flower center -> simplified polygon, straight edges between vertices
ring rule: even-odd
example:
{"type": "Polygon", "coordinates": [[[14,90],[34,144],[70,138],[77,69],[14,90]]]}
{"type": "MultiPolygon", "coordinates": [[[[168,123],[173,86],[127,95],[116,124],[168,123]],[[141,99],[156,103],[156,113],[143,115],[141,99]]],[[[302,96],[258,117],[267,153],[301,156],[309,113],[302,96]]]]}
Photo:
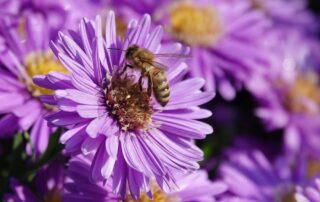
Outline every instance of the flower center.
{"type": "Polygon", "coordinates": [[[26,34],[26,21],[22,16],[20,19],[19,17],[18,26],[18,32],[22,38],[24,38],[26,34]]]}
{"type": "Polygon", "coordinates": [[[274,196],[273,201],[278,202],[296,202],[294,194],[295,194],[295,186],[291,184],[283,184],[275,188],[274,191],[274,196]]]}
{"type": "MultiPolygon", "coordinates": [[[[32,53],[28,55],[25,59],[25,66],[26,72],[30,78],[31,79],[36,75],[42,75],[47,74],[51,71],[56,71],[60,72],[67,73],[67,71],[55,57],[49,52],[45,53],[32,53]]],[[[53,94],[52,90],[43,88],[36,85],[32,82],[28,82],[26,81],[28,89],[32,94],[35,97],[37,97],[44,94],[53,94]]]]}
{"type": "Polygon", "coordinates": [[[168,30],[172,35],[174,37],[181,41],[190,45],[195,45],[210,46],[220,38],[222,31],[222,24],[219,18],[217,11],[211,6],[198,6],[194,5],[189,2],[183,2],[181,3],[177,3],[173,5],[169,8],[169,26],[168,30]]]}
{"type": "Polygon", "coordinates": [[[290,111],[298,113],[307,113],[311,114],[316,113],[315,111],[311,109],[306,101],[307,100],[311,101],[317,105],[318,106],[320,106],[320,91],[318,87],[318,80],[315,76],[315,75],[308,74],[308,75],[298,77],[292,87],[290,88],[285,97],[284,102],[285,105],[290,111]]]}
{"type": "MultiPolygon", "coordinates": [[[[123,39],[125,38],[127,30],[127,24],[126,20],[122,17],[118,15],[116,15],[115,18],[115,24],[117,36],[119,36],[123,39]]],[[[106,36],[107,27],[106,26],[107,16],[110,10],[108,9],[102,9],[99,13],[100,16],[102,16],[102,36],[106,36]]]]}
{"type": "Polygon", "coordinates": [[[131,196],[132,195],[128,194],[125,200],[125,202],[171,202],[176,201],[173,196],[169,196],[160,188],[155,184],[157,183],[151,183],[151,191],[153,196],[153,200],[152,198],[151,200],[147,194],[143,192],[138,200],[134,200],[131,196]]]}
{"type": "Polygon", "coordinates": [[[295,192],[290,192],[285,194],[284,194],[281,199],[280,202],[297,202],[295,198],[295,192]]]}
{"type": "Polygon", "coordinates": [[[314,177],[315,176],[320,173],[320,161],[319,161],[315,159],[311,159],[308,161],[307,174],[310,179],[314,177]]]}
{"type": "Polygon", "coordinates": [[[133,77],[129,77],[127,75],[123,76],[115,76],[112,80],[110,85],[108,86],[106,96],[106,103],[109,108],[111,113],[117,120],[122,130],[126,131],[129,130],[147,130],[151,122],[151,117],[153,113],[153,109],[151,103],[151,98],[148,94],[145,89],[141,89],[140,85],[135,81],[133,77]]]}
{"type": "Polygon", "coordinates": [[[262,2],[260,1],[262,0],[251,0],[252,8],[258,10],[265,10],[265,8],[262,2]]]}
{"type": "Polygon", "coordinates": [[[49,192],[44,198],[44,202],[62,202],[62,194],[60,190],[58,190],[60,189],[56,187],[51,190],[49,192]]]}
{"type": "Polygon", "coordinates": [[[121,37],[123,39],[125,38],[127,30],[127,24],[125,20],[126,19],[121,18],[123,17],[118,16],[117,15],[115,19],[116,27],[116,31],[117,35],[121,37]]]}

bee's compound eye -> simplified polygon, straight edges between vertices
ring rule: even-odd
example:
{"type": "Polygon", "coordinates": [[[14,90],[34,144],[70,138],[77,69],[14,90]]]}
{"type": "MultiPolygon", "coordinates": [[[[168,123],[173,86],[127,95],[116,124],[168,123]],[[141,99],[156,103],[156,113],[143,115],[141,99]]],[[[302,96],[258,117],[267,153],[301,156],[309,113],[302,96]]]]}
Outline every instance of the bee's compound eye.
{"type": "Polygon", "coordinates": [[[129,47],[126,52],[126,57],[127,59],[131,57],[133,53],[134,52],[133,47],[129,47]]]}

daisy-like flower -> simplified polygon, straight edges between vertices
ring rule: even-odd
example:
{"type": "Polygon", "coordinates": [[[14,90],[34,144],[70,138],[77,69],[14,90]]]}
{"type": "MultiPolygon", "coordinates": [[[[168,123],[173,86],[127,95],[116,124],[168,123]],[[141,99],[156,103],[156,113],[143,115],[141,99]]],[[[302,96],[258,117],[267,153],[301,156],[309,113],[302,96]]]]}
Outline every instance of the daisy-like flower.
{"type": "MultiPolygon", "coordinates": [[[[213,182],[209,181],[206,172],[202,170],[200,170],[187,176],[180,177],[178,183],[182,188],[178,191],[167,193],[163,192],[155,183],[151,183],[151,192],[153,193],[153,197],[151,200],[146,193],[141,194],[139,199],[135,200],[128,193],[123,201],[126,202],[152,202],[150,201],[159,202],[165,201],[168,202],[175,202],[179,201],[190,202],[215,202],[215,197],[226,191],[227,187],[223,182],[213,182]]],[[[101,182],[97,183],[92,183],[87,179],[90,172],[90,160],[82,157],[74,157],[70,162],[67,173],[66,182],[64,186],[65,192],[62,199],[69,202],[88,201],[121,201],[121,198],[112,193],[112,180],[110,180],[106,183],[101,182]]]]}
{"type": "Polygon", "coordinates": [[[260,11],[251,9],[251,3],[247,1],[202,0],[189,0],[173,1],[163,0],[152,3],[152,1],[141,1],[143,5],[147,5],[145,10],[138,4],[124,0],[115,2],[114,7],[126,18],[134,17],[145,12],[150,12],[157,23],[164,24],[167,32],[167,38],[180,41],[192,47],[192,57],[189,63],[191,75],[201,77],[206,80],[206,90],[213,90],[217,89],[224,98],[229,100],[234,98],[238,89],[242,87],[250,77],[254,74],[253,70],[264,66],[267,62],[267,53],[265,53],[260,40],[263,36],[270,23],[260,11]]]}
{"type": "Polygon", "coordinates": [[[21,3],[21,1],[17,0],[1,0],[0,3],[0,12],[1,16],[0,18],[2,18],[4,16],[13,16],[17,13],[18,13],[19,6],[21,3]]]}
{"type": "Polygon", "coordinates": [[[47,26],[51,28],[49,33],[50,38],[52,39],[56,38],[58,31],[67,28],[75,28],[78,23],[82,17],[86,17],[91,18],[96,16],[100,4],[91,0],[72,1],[58,0],[53,1],[51,0],[4,0],[0,2],[0,12],[1,18],[10,18],[11,24],[12,25],[18,28],[20,34],[24,36],[27,32],[25,24],[31,19],[36,18],[41,15],[46,21],[47,26]]]}
{"type": "Polygon", "coordinates": [[[272,35],[276,38],[269,40],[274,46],[273,52],[276,54],[273,58],[272,67],[262,76],[252,80],[251,86],[251,90],[259,101],[260,105],[257,110],[257,114],[265,123],[268,130],[285,129],[285,144],[288,150],[292,152],[297,152],[309,150],[310,153],[319,152],[319,147],[317,144],[320,140],[319,131],[320,129],[319,124],[320,116],[319,117],[320,108],[319,73],[310,65],[317,63],[309,60],[313,56],[312,49],[310,45],[312,41],[304,38],[299,31],[291,31],[289,37],[287,32],[279,32],[272,35]],[[294,48],[299,45],[299,49],[294,48]]]}
{"type": "Polygon", "coordinates": [[[320,201],[320,179],[318,178],[316,178],[309,186],[303,187],[298,187],[297,193],[295,194],[295,198],[297,202],[316,202],[320,201]]]}
{"type": "Polygon", "coordinates": [[[8,202],[38,202],[42,201],[49,202],[58,202],[62,200],[63,190],[64,174],[65,170],[61,162],[54,161],[40,170],[35,177],[34,181],[34,190],[30,190],[28,187],[21,183],[17,180],[13,178],[10,181],[10,187],[13,193],[6,193],[4,196],[4,200],[8,202]]]}
{"type": "Polygon", "coordinates": [[[183,173],[200,168],[197,162],[202,159],[202,151],[197,148],[191,140],[196,139],[202,139],[213,131],[211,125],[195,120],[211,116],[209,111],[199,108],[198,106],[211,100],[215,94],[211,92],[204,92],[200,90],[204,83],[203,79],[196,78],[180,81],[185,74],[187,66],[180,58],[158,58],[154,60],[168,67],[166,74],[170,90],[169,103],[163,108],[148,92],[148,81],[142,79],[142,85],[138,80],[141,75],[141,71],[123,69],[127,63],[125,51],[134,44],[155,54],[168,53],[172,55],[186,55],[189,51],[178,43],[165,46],[161,46],[162,30],[161,26],[150,30],[151,23],[150,16],[146,15],[139,21],[134,20],[129,23],[128,32],[124,41],[117,40],[114,13],[110,12],[107,17],[105,33],[102,29],[101,20],[98,16],[95,23],[86,20],[82,20],[78,32],[70,32],[70,36],[60,33],[60,39],[52,47],[55,53],[61,62],[70,72],[69,76],[58,74],[50,74],[46,77],[39,76],[34,79],[36,83],[44,87],[55,89],[55,96],[45,96],[43,100],[51,104],[55,103],[60,110],[46,118],[53,125],[66,127],[70,130],[62,135],[61,142],[66,145],[67,152],[75,153],[93,154],[94,158],[92,162],[90,175],[93,181],[108,179],[113,176],[113,190],[124,197],[128,187],[134,199],[138,199],[141,191],[150,192],[149,180],[153,177],[161,188],[167,191],[174,189],[176,182],[175,173],[183,173]]]}
{"type": "Polygon", "coordinates": [[[3,68],[0,69],[0,74],[1,78],[0,97],[1,102],[0,107],[0,113],[2,116],[0,120],[0,137],[9,137],[14,135],[14,131],[30,131],[30,138],[32,145],[28,144],[27,148],[27,152],[31,154],[33,149],[36,157],[46,149],[48,143],[49,135],[53,132],[53,128],[49,127],[43,116],[53,108],[43,104],[39,99],[40,95],[50,93],[50,90],[38,87],[32,82],[32,77],[38,74],[46,74],[52,71],[57,71],[68,72],[49,50],[49,40],[50,27],[46,27],[46,20],[41,16],[33,16],[32,18],[28,18],[26,22],[26,35],[23,41],[19,36],[18,30],[12,27],[7,26],[6,21],[1,21],[0,26],[0,35],[4,40],[0,52],[0,64],[3,64],[3,68]]]}
{"type": "MultiPolygon", "coordinates": [[[[252,0],[248,0],[252,2],[252,8],[260,10],[265,13],[267,17],[271,18],[276,26],[291,27],[295,27],[300,29],[315,30],[315,27],[317,27],[317,23],[316,19],[308,9],[308,1],[306,0],[252,0]]],[[[307,30],[302,30],[305,31],[307,30]]]]}
{"type": "Polygon", "coordinates": [[[222,163],[219,171],[224,181],[229,187],[228,192],[223,201],[228,201],[265,202],[275,201],[284,202],[294,202],[295,190],[296,186],[300,185],[301,186],[305,185],[315,176],[320,174],[319,161],[316,161],[310,157],[302,156],[291,160],[291,157],[283,156],[277,157],[274,162],[272,162],[266,158],[264,154],[260,151],[255,149],[248,149],[244,150],[232,150],[228,153],[226,162],[222,163]]]}

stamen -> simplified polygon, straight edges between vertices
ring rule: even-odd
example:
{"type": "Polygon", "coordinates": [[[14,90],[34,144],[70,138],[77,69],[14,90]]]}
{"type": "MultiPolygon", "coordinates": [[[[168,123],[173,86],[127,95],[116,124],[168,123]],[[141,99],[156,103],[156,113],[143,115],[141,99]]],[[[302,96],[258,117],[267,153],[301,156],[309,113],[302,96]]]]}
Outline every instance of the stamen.
{"type": "Polygon", "coordinates": [[[293,185],[289,184],[284,184],[279,187],[274,187],[274,196],[273,201],[280,202],[296,202],[294,195],[295,193],[295,187],[293,185]]]}
{"type": "Polygon", "coordinates": [[[169,15],[170,20],[168,30],[174,37],[181,41],[190,45],[195,45],[210,46],[217,41],[220,37],[222,33],[222,24],[217,11],[211,5],[203,6],[194,5],[189,2],[183,2],[174,4],[169,8],[169,15]]]}
{"type": "Polygon", "coordinates": [[[151,99],[146,90],[141,88],[139,84],[135,81],[133,77],[129,77],[127,75],[123,76],[116,76],[112,78],[111,84],[107,87],[106,102],[107,105],[110,109],[111,114],[116,120],[117,118],[118,123],[122,130],[126,131],[131,130],[147,130],[151,122],[151,117],[153,113],[153,109],[151,103],[151,99]]]}
{"type": "MultiPolygon", "coordinates": [[[[51,71],[57,71],[65,73],[67,73],[67,71],[61,64],[52,54],[53,53],[46,52],[48,53],[32,53],[28,55],[25,59],[25,65],[26,71],[31,80],[35,75],[43,75],[47,74],[51,71]]],[[[48,89],[42,88],[32,83],[25,81],[29,90],[35,98],[36,97],[37,97],[44,94],[53,94],[52,90],[48,89]]]]}
{"type": "Polygon", "coordinates": [[[117,35],[121,37],[123,39],[125,38],[127,30],[127,24],[125,20],[126,19],[121,18],[123,17],[117,16],[116,15],[115,21],[116,25],[116,29],[117,35]]]}
{"type": "Polygon", "coordinates": [[[49,192],[44,198],[44,202],[62,202],[62,195],[61,190],[58,190],[60,189],[56,187],[51,190],[49,192]]]}
{"type": "Polygon", "coordinates": [[[313,74],[306,74],[308,75],[299,76],[296,80],[292,87],[288,90],[287,94],[285,95],[284,104],[286,108],[293,112],[300,113],[307,113],[312,114],[318,112],[313,110],[307,105],[305,100],[307,99],[313,102],[319,106],[320,106],[320,91],[318,87],[318,78],[313,74]]]}
{"type": "MultiPolygon", "coordinates": [[[[127,24],[126,20],[122,17],[118,15],[115,16],[115,20],[116,30],[117,36],[119,36],[123,39],[125,38],[127,30],[127,24]]],[[[106,29],[106,24],[108,13],[111,11],[108,9],[102,9],[99,13],[100,16],[102,16],[102,36],[105,37],[106,35],[107,27],[106,29]]]]}
{"type": "Polygon", "coordinates": [[[293,191],[288,193],[287,193],[283,195],[280,201],[281,202],[297,202],[295,198],[295,192],[293,191]]]}
{"type": "Polygon", "coordinates": [[[265,8],[262,2],[260,1],[262,0],[251,0],[252,8],[258,10],[265,10],[265,8]]]}
{"type": "Polygon", "coordinates": [[[174,196],[170,196],[163,191],[156,183],[152,182],[151,185],[151,190],[153,197],[153,199],[150,199],[148,195],[145,193],[143,193],[141,194],[139,199],[138,200],[134,200],[131,196],[132,195],[128,194],[125,200],[125,202],[168,202],[179,201],[174,199],[176,198],[174,196]]]}
{"type": "Polygon", "coordinates": [[[310,159],[308,162],[307,173],[309,178],[311,179],[315,176],[320,172],[320,161],[315,159],[310,159]]]}
{"type": "Polygon", "coordinates": [[[21,17],[20,17],[18,21],[18,32],[23,39],[26,35],[26,22],[25,18],[21,17]]]}

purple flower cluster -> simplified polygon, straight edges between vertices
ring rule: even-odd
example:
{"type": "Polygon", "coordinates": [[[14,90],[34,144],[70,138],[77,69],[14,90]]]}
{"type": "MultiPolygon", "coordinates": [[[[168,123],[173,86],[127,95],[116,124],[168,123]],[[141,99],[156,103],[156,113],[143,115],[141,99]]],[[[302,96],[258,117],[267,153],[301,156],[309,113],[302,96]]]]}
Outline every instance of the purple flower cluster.
{"type": "Polygon", "coordinates": [[[0,199],[9,202],[113,201],[134,202],[179,202],[320,202],[320,77],[319,4],[311,0],[157,0],[0,0],[0,199]]]}

